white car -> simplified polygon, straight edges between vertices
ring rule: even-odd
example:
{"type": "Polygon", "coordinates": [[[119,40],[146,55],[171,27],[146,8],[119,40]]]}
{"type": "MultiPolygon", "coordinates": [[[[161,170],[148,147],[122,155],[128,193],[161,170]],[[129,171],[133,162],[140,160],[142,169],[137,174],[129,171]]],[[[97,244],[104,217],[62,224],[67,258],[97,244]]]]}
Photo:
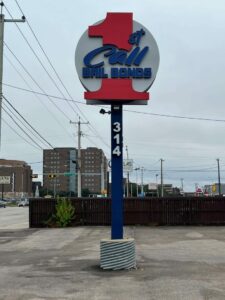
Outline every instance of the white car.
{"type": "Polygon", "coordinates": [[[5,202],[0,200],[0,207],[6,208],[4,207],[6,207],[5,202]]]}
{"type": "Polygon", "coordinates": [[[22,207],[29,206],[29,200],[27,199],[21,199],[18,204],[18,207],[22,207]]]}

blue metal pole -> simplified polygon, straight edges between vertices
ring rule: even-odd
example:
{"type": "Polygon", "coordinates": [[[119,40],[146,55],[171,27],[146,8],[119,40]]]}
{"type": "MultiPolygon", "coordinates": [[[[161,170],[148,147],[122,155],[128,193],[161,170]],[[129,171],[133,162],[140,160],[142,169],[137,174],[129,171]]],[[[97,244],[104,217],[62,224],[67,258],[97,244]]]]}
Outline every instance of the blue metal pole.
{"type": "Polygon", "coordinates": [[[111,195],[112,193],[111,218],[111,239],[123,239],[123,144],[122,137],[123,139],[122,128],[123,130],[122,123],[122,105],[112,105],[111,108],[111,158],[112,184],[111,195]]]}

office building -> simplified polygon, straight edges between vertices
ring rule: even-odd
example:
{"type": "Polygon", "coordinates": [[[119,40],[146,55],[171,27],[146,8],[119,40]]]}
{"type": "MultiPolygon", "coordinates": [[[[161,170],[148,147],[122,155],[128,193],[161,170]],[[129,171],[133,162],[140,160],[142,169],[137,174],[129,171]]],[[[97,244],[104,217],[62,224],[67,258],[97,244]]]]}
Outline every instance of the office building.
{"type": "Polygon", "coordinates": [[[45,149],[43,152],[43,188],[50,191],[54,194],[59,194],[60,192],[64,192],[73,194],[77,194],[77,173],[76,169],[77,157],[77,149],[69,147],[67,148],[63,148],[45,149]]]}
{"type": "Polygon", "coordinates": [[[93,194],[106,194],[107,192],[107,171],[108,167],[107,163],[107,159],[102,149],[100,149],[93,147],[89,147],[86,149],[82,149],[81,152],[81,171],[82,177],[81,181],[82,189],[87,189],[93,194]]]}
{"type": "MultiPolygon", "coordinates": [[[[77,183],[78,175],[77,177],[78,163],[78,153],[77,149],[73,148],[56,148],[44,150],[43,155],[43,188],[47,190],[48,193],[50,191],[54,194],[58,194],[61,192],[71,193],[72,192],[77,196],[77,183]]],[[[81,190],[89,190],[90,193],[95,194],[99,194],[103,193],[106,194],[107,180],[107,160],[102,150],[94,147],[90,147],[86,149],[81,149],[81,190]]]]}
{"type": "Polygon", "coordinates": [[[25,161],[13,160],[0,159],[0,177],[5,176],[9,179],[9,183],[5,184],[2,186],[4,194],[4,197],[8,198],[10,197],[14,197],[18,198],[23,197],[32,196],[32,170],[31,168],[25,161]]]}

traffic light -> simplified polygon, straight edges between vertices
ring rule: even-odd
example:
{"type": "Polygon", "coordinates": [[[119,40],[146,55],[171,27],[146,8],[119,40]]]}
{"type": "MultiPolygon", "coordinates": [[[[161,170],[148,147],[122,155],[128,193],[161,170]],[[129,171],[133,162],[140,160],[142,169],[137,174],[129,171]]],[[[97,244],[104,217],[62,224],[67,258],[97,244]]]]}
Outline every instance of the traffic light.
{"type": "Polygon", "coordinates": [[[55,178],[56,176],[56,174],[48,174],[48,178],[51,179],[55,178]]]}

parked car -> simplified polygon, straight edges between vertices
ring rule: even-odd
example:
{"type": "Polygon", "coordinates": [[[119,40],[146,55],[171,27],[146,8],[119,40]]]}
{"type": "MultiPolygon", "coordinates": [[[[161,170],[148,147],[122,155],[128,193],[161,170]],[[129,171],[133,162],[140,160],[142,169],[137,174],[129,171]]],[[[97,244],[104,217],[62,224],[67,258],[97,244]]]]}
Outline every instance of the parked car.
{"type": "Polygon", "coordinates": [[[0,207],[1,207],[5,208],[6,206],[5,202],[0,200],[0,207]]]}
{"type": "Polygon", "coordinates": [[[20,199],[20,201],[18,203],[18,207],[24,207],[29,205],[29,200],[25,198],[26,199],[20,199]]]}

